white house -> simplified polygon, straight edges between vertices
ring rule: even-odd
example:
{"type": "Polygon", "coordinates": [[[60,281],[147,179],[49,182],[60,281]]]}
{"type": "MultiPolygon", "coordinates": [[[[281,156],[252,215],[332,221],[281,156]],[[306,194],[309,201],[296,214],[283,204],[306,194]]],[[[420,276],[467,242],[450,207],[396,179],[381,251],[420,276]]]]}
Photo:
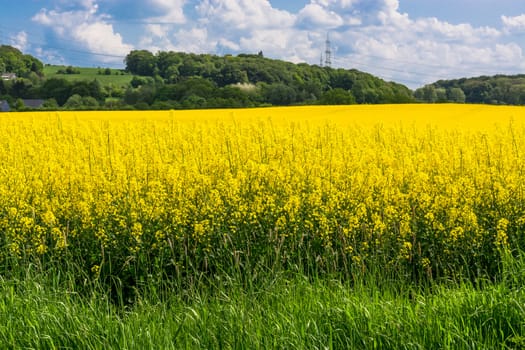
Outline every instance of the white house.
{"type": "Polygon", "coordinates": [[[17,78],[17,75],[14,73],[2,73],[1,75],[1,79],[4,80],[13,80],[17,78]]]}

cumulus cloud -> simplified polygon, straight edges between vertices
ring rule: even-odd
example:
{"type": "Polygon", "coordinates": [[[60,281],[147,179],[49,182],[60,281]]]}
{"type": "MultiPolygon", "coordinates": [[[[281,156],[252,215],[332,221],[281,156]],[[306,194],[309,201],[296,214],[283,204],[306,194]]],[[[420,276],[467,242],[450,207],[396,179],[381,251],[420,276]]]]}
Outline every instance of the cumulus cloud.
{"type": "Polygon", "coordinates": [[[173,24],[181,24],[186,22],[186,17],[183,9],[186,2],[185,0],[149,0],[152,7],[158,11],[161,15],[154,17],[149,18],[148,21],[156,22],[155,21],[173,24]]]}
{"type": "MultiPolygon", "coordinates": [[[[312,0],[299,12],[298,20],[308,19],[310,26],[301,27],[305,29],[321,28],[331,33],[334,65],[364,70],[391,80],[397,80],[413,87],[440,79],[459,77],[470,75],[495,73],[516,70],[516,66],[523,66],[523,57],[521,47],[515,43],[501,40],[505,34],[503,30],[491,27],[476,27],[468,23],[453,24],[436,18],[427,18],[411,19],[408,14],[399,12],[399,0],[312,0]]],[[[502,18],[507,27],[520,28],[525,22],[524,17],[502,18]]],[[[311,44],[317,44],[317,52],[321,51],[319,39],[311,44]]]]}
{"type": "Polygon", "coordinates": [[[508,31],[525,32],[525,14],[513,17],[501,16],[502,23],[503,21],[504,28],[508,31]]]}
{"type": "Polygon", "coordinates": [[[399,4],[398,0],[311,0],[309,4],[307,4],[303,10],[309,7],[317,9],[319,11],[325,11],[330,14],[334,13],[341,17],[344,24],[349,24],[356,23],[368,25],[382,23],[391,19],[399,16],[398,10],[399,4]]]}
{"type": "Polygon", "coordinates": [[[152,11],[161,15],[152,16],[145,19],[144,31],[139,41],[140,47],[145,48],[153,52],[175,50],[178,48],[174,41],[174,32],[181,30],[181,26],[189,23],[184,12],[184,7],[187,0],[149,0],[149,4],[152,11]]]}
{"type": "MultiPolygon", "coordinates": [[[[170,49],[179,51],[225,53],[248,52],[264,50],[268,53],[273,52],[277,58],[293,42],[289,38],[292,34],[296,16],[286,11],[274,8],[268,0],[201,0],[194,8],[196,16],[190,20],[185,15],[186,21],[177,25],[169,25],[153,26],[149,24],[144,26],[146,34],[142,37],[141,42],[147,49],[154,51],[170,49]]],[[[151,0],[153,5],[158,9],[164,8],[165,4],[173,2],[162,0],[151,0]]],[[[182,12],[184,2],[180,2],[182,12]]]]}
{"type": "Polygon", "coordinates": [[[234,28],[238,30],[252,30],[274,28],[279,28],[283,29],[291,27],[294,22],[294,16],[288,12],[274,8],[272,6],[268,0],[202,0],[196,8],[201,17],[202,21],[209,24],[214,23],[220,25],[224,25],[224,29],[234,28]]]}
{"type": "Polygon", "coordinates": [[[28,48],[28,35],[25,31],[21,31],[16,34],[10,38],[11,44],[14,47],[18,49],[23,52],[28,48]]]}
{"type": "Polygon", "coordinates": [[[74,43],[74,46],[86,49],[96,55],[98,60],[109,63],[114,62],[121,62],[123,57],[134,47],[124,42],[122,35],[116,32],[112,24],[108,23],[109,16],[104,14],[98,14],[98,6],[95,0],[83,0],[79,2],[82,7],[71,10],[63,10],[57,9],[49,10],[45,8],[41,9],[32,19],[35,22],[50,28],[52,31],[62,39],[74,43]]]}
{"type": "MultiPolygon", "coordinates": [[[[163,47],[175,48],[182,51],[226,53],[263,51],[266,56],[301,62],[318,63],[323,51],[327,32],[332,40],[333,65],[348,68],[358,68],[391,80],[397,80],[413,87],[439,79],[492,72],[496,73],[515,70],[523,61],[521,47],[515,43],[501,40],[507,34],[503,28],[477,27],[467,23],[454,24],[435,18],[422,18],[414,19],[399,10],[399,0],[311,0],[295,14],[275,8],[266,0],[199,0],[195,6],[196,18],[188,19],[179,28],[151,27],[147,31],[158,39],[149,40],[150,48],[159,49],[163,47]]],[[[516,17],[501,17],[507,32],[511,28],[515,31],[525,26],[525,15],[516,17]]],[[[160,9],[161,3],[165,0],[155,0],[160,9]]]]}
{"type": "Polygon", "coordinates": [[[60,4],[56,9],[43,9],[33,17],[34,21],[48,27],[60,37],[92,51],[110,55],[125,55],[134,47],[147,49],[153,52],[170,50],[203,53],[255,53],[262,50],[266,56],[299,62],[318,63],[328,32],[332,43],[333,66],[359,69],[415,87],[440,79],[486,74],[511,73],[525,69],[522,42],[519,35],[525,31],[525,14],[512,17],[501,16],[501,26],[476,26],[470,23],[451,23],[438,18],[428,17],[413,18],[400,10],[399,0],[309,0],[296,13],[275,8],[269,0],[146,0],[147,14],[140,18],[139,25],[127,36],[116,30],[110,17],[99,10],[99,3],[109,14],[111,1],[103,2],[95,0],[54,0],[60,4]]]}
{"type": "Polygon", "coordinates": [[[297,21],[297,25],[302,28],[307,29],[313,29],[326,28],[328,29],[338,27],[344,24],[343,18],[333,11],[316,3],[312,3],[306,5],[298,14],[297,21]]]}

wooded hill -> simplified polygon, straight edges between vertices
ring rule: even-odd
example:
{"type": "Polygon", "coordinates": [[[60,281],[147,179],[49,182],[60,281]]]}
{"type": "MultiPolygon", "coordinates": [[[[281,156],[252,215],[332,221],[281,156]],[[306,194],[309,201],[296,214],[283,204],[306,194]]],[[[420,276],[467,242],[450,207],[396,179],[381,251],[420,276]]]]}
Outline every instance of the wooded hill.
{"type": "MultiPolygon", "coordinates": [[[[380,103],[404,103],[413,101],[412,91],[400,84],[385,81],[369,74],[354,70],[336,69],[305,64],[296,64],[264,57],[262,52],[256,55],[245,54],[220,56],[205,54],[189,54],[177,52],[160,52],[156,54],[143,50],[131,52],[126,58],[126,70],[136,75],[147,76],[162,82],[147,102],[156,102],[186,106],[195,104],[201,107],[223,107],[227,106],[244,107],[262,105],[325,104],[380,103]]],[[[148,82],[139,81],[132,84],[140,96],[148,95],[140,92],[143,85],[150,89],[148,82]]]]}
{"type": "MultiPolygon", "coordinates": [[[[241,107],[252,107],[274,105],[378,103],[405,103],[414,101],[412,91],[403,85],[385,81],[366,73],[355,70],[337,69],[305,64],[297,64],[266,58],[261,53],[254,55],[247,54],[221,56],[206,54],[192,54],[177,52],[160,52],[156,54],[143,50],[129,52],[125,60],[126,67],[125,71],[98,69],[99,78],[93,78],[93,74],[87,75],[85,80],[81,79],[86,70],[73,67],[64,67],[57,69],[43,66],[37,59],[34,68],[24,64],[24,69],[12,64],[0,66],[1,71],[15,73],[18,77],[0,81],[0,100],[6,100],[16,109],[24,109],[22,99],[43,99],[45,108],[85,109],[161,109],[241,107]]],[[[26,56],[16,49],[4,46],[15,61],[23,62],[26,56]]]]}

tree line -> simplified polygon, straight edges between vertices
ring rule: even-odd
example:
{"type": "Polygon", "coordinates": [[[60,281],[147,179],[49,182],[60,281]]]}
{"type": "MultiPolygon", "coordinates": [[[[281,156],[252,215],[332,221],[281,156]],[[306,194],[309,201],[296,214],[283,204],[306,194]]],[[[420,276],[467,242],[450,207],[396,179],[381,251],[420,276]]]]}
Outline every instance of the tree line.
{"type": "Polygon", "coordinates": [[[135,76],[127,86],[102,85],[99,81],[71,81],[59,76],[44,76],[41,62],[11,47],[3,46],[0,55],[0,70],[17,74],[17,79],[0,81],[0,99],[7,100],[13,107],[23,109],[20,99],[45,99],[44,108],[55,109],[169,109],[275,106],[314,104],[395,103],[414,102],[412,91],[403,85],[385,81],[366,73],[355,70],[337,69],[305,64],[296,64],[264,57],[262,53],[218,56],[209,54],[196,54],[177,52],[159,52],[155,54],[145,50],[132,50],[124,60],[126,70],[135,76]]]}
{"type": "Polygon", "coordinates": [[[447,102],[472,103],[506,105],[525,105],[525,75],[515,75],[511,76],[501,75],[485,76],[471,78],[466,78],[450,80],[440,80],[436,82],[415,90],[414,95],[419,101],[434,103],[447,102]]]}
{"type": "Polygon", "coordinates": [[[413,101],[412,91],[401,84],[385,81],[366,73],[355,70],[335,69],[302,63],[298,64],[267,58],[261,53],[219,56],[208,54],[196,54],[176,52],[161,52],[154,54],[145,50],[134,50],[125,58],[126,70],[136,75],[151,78],[132,81],[131,87],[126,91],[125,100],[127,104],[141,103],[157,106],[166,104],[175,107],[187,108],[193,106],[201,108],[210,107],[249,107],[265,105],[384,103],[404,103],[413,101]]]}
{"type": "Polygon", "coordinates": [[[441,80],[413,91],[401,84],[385,81],[370,74],[353,69],[331,68],[303,63],[297,64],[264,57],[263,53],[231,55],[196,54],[177,52],[159,52],[155,54],[146,50],[133,50],[124,58],[125,70],[134,76],[128,84],[120,86],[113,84],[101,84],[97,79],[72,81],[65,78],[63,74],[79,74],[78,69],[68,66],[60,76],[44,76],[43,65],[39,60],[12,47],[4,45],[0,47],[0,72],[16,73],[16,79],[0,79],[0,100],[7,100],[14,110],[25,110],[23,99],[44,99],[42,108],[53,109],[177,109],[276,106],[323,104],[365,104],[422,102],[435,103],[445,102],[507,104],[525,104],[525,75],[466,78],[454,80],[441,80]]]}

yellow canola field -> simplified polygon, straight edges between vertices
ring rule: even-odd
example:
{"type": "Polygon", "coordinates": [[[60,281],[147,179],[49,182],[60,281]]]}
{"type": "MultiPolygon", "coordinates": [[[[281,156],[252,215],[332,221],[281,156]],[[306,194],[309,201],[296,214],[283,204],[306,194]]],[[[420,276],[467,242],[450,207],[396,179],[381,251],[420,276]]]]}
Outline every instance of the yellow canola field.
{"type": "Polygon", "coordinates": [[[334,107],[300,107],[230,110],[103,112],[45,112],[0,114],[0,262],[73,259],[94,274],[135,264],[134,272],[201,270],[205,271],[230,264],[245,266],[262,262],[274,266],[305,266],[320,271],[365,270],[373,265],[399,273],[433,277],[465,270],[495,272],[505,252],[525,248],[525,203],[524,198],[525,108],[472,105],[364,105],[334,107]]]}

